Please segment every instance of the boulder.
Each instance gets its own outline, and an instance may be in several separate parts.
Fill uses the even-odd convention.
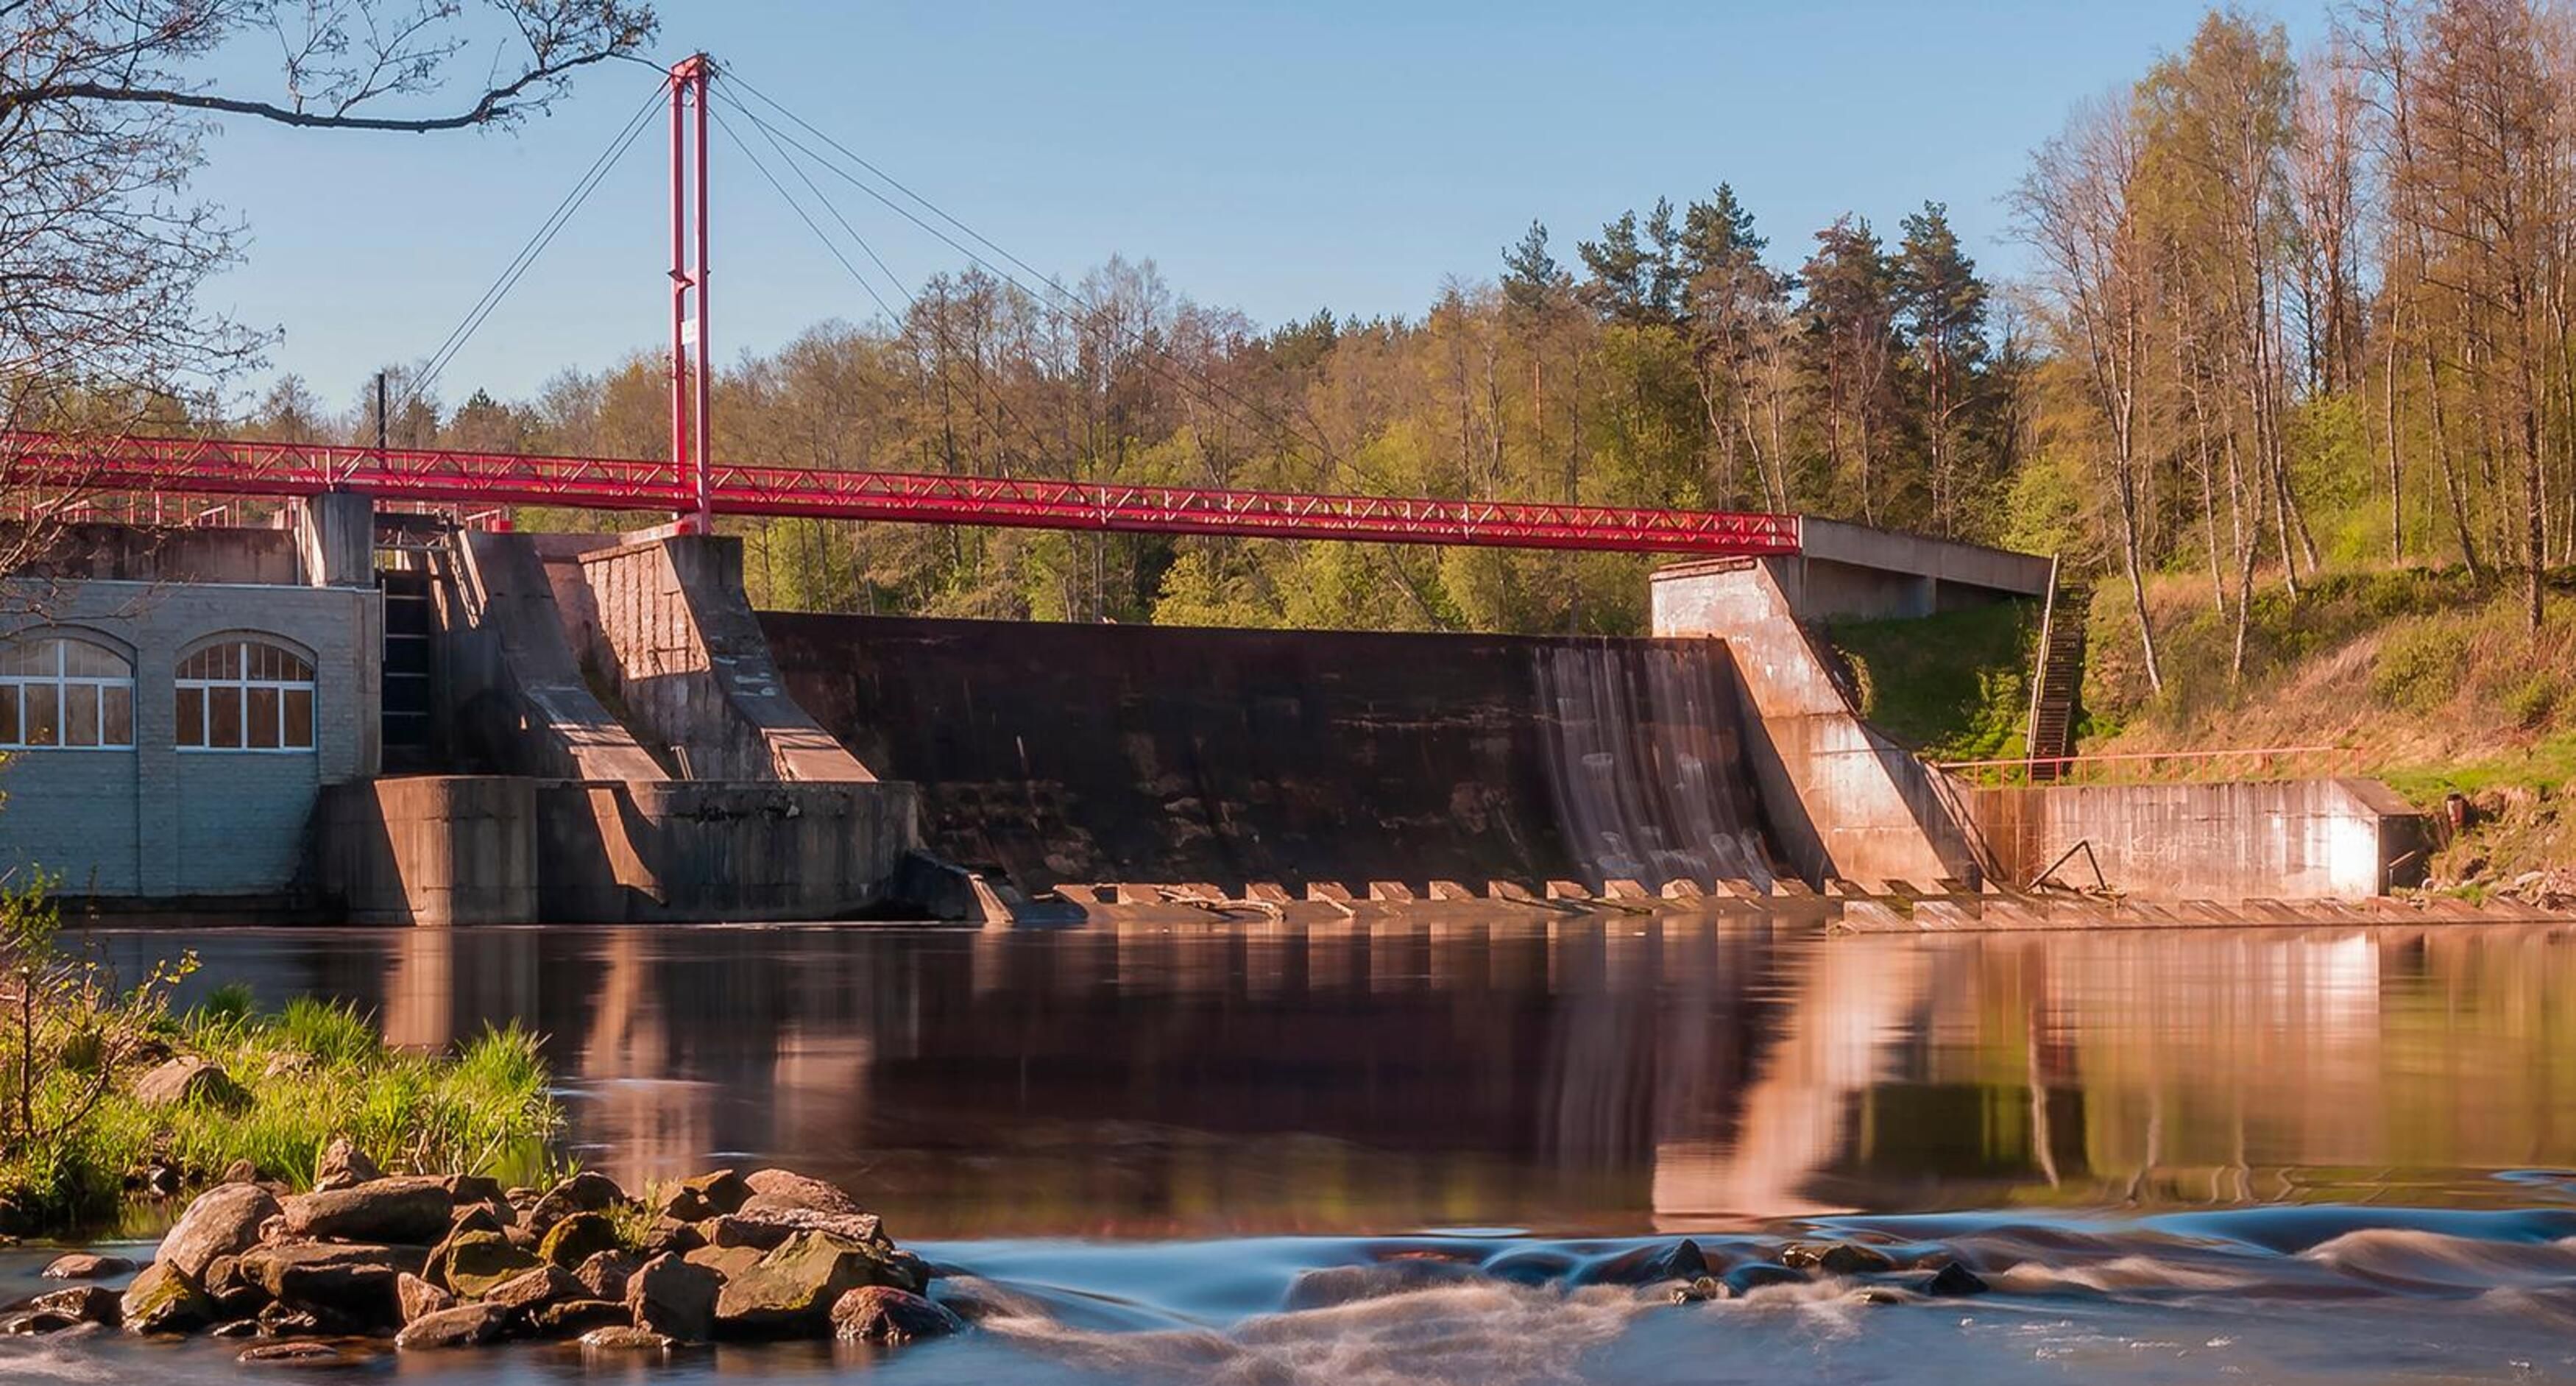
[[[1713,1275],[1724,1268],[1711,1263],[1695,1240],[1685,1238],[1674,1245],[1639,1248],[1611,1258],[1592,1268],[1581,1278],[1583,1282],[1616,1285],[1647,1285],[1675,1279],[1687,1281]]]
[[[666,1352],[676,1345],[672,1337],[649,1330],[626,1325],[594,1328],[580,1336],[579,1345],[587,1351],[614,1352]]]
[[[429,1314],[455,1307],[457,1300],[450,1292],[417,1276],[405,1272],[397,1277],[396,1295],[400,1321],[406,1325]]]
[[[544,1304],[532,1314],[530,1320],[533,1330],[541,1336],[554,1337],[576,1336],[600,1327],[631,1326],[631,1315],[624,1302],[595,1299],[577,1298]]]
[[[1983,1279],[1958,1262],[1953,1261],[1944,1265],[1922,1285],[1921,1292],[1927,1296],[1940,1297],[1961,1297],[1986,1293],[1990,1287]]]
[[[722,1280],[730,1280],[757,1264],[767,1253],[761,1249],[748,1247],[720,1247],[707,1246],[683,1254],[682,1258],[691,1264],[701,1266],[715,1273]]]
[[[471,1227],[454,1233],[430,1252],[423,1278],[466,1299],[478,1299],[502,1284],[543,1264],[534,1254],[512,1244],[502,1232]]]
[[[81,1285],[37,1295],[27,1306],[31,1311],[62,1316],[75,1323],[96,1323],[111,1328],[121,1326],[123,1319],[120,1294],[101,1286]]]
[[[281,1213],[277,1201],[266,1189],[254,1184],[222,1184],[196,1197],[162,1241],[157,1259],[190,1276],[203,1276],[215,1258],[240,1253],[260,1244],[262,1224]]]
[[[443,1180],[453,1202],[459,1205],[482,1203],[508,1208],[504,1187],[496,1180],[483,1176],[458,1174],[446,1176]]]
[[[740,1208],[781,1209],[801,1209],[834,1214],[860,1214],[866,1211],[844,1191],[829,1183],[782,1169],[755,1170],[742,1180],[752,1195],[741,1204]]]
[[[709,1217],[737,1211],[754,1193],[750,1183],[734,1171],[727,1168],[680,1181],[665,1194],[657,1211],[685,1222],[697,1222]]]
[[[524,1225],[533,1233],[541,1235],[566,1217],[582,1212],[602,1212],[627,1203],[625,1192],[612,1180],[596,1171],[582,1171],[558,1183],[527,1209]]]
[[[1894,1269],[1894,1263],[1887,1255],[1873,1248],[1850,1242],[1811,1242],[1790,1244],[1782,1249],[1781,1261],[1792,1268],[1839,1276],[1881,1273]]]
[[[1805,1283],[1808,1277],[1802,1272],[1782,1264],[1770,1262],[1749,1262],[1730,1267],[1721,1279],[1729,1298],[1741,1296],[1768,1285],[1787,1283]]]
[[[625,1298],[634,1326],[678,1341],[699,1342],[712,1337],[716,1304],[724,1282],[716,1270],[667,1253],[647,1261],[628,1278]]]
[[[482,1301],[511,1310],[522,1318],[531,1317],[540,1307],[554,1302],[584,1298],[584,1288],[563,1268],[549,1264],[541,1265],[493,1288],[482,1296]]]
[[[264,1306],[256,1315],[252,1328],[260,1337],[285,1338],[318,1336],[327,1331],[323,1318],[310,1310],[272,1302]]]
[[[1433,1287],[1465,1283],[1482,1278],[1476,1267],[1452,1261],[1412,1257],[1362,1265],[1319,1268],[1301,1273],[1290,1286],[1284,1306],[1294,1312],[1360,1302]]]
[[[828,1325],[832,1307],[851,1289],[891,1283],[892,1269],[872,1249],[816,1232],[801,1232],[765,1255],[756,1263],[727,1280],[716,1301],[718,1331],[741,1336],[817,1335]]]
[[[257,1345],[241,1351],[236,1360],[243,1365],[318,1368],[334,1368],[357,1365],[359,1360],[338,1347],[323,1343],[308,1341],[285,1341]]]
[[[498,1340],[509,1326],[512,1314],[506,1308],[490,1303],[468,1303],[432,1313],[405,1326],[395,1339],[396,1348],[404,1351],[431,1350],[477,1346]]]
[[[384,1178],[337,1189],[290,1196],[281,1202],[289,1235],[384,1243],[430,1244],[449,1230],[452,1206],[444,1185],[438,1180]]]
[[[58,1311],[29,1308],[0,1317],[0,1336],[39,1336],[62,1332],[81,1326],[80,1321]]]
[[[228,1319],[244,1318],[256,1313],[271,1300],[267,1291],[244,1271],[238,1256],[225,1255],[209,1263],[201,1281],[202,1286],[217,1304],[221,1317]]]
[[[200,1102],[221,1106],[236,1106],[247,1099],[247,1093],[216,1064],[199,1057],[183,1055],[167,1060],[139,1077],[132,1088],[132,1097],[148,1107]]]
[[[108,1278],[134,1272],[136,1264],[127,1257],[86,1253],[70,1253],[58,1257],[45,1266],[41,1274],[44,1278],[86,1280]]]
[[[956,1314],[916,1294],[884,1286],[866,1286],[845,1292],[834,1304],[829,1315],[836,1339],[897,1346],[918,1339],[942,1337],[964,1330],[965,1324]]]
[[[735,1214],[720,1216],[699,1225],[709,1244],[720,1247],[750,1247],[766,1251],[777,1247],[801,1232],[823,1233],[861,1246],[891,1249],[892,1244],[877,1215],[830,1213],[796,1207],[763,1207],[756,1197]]]
[[[621,1249],[611,1249],[598,1252],[585,1259],[574,1271],[574,1276],[590,1297],[623,1302],[628,1281],[642,1262],[634,1253]]]
[[[317,1161],[313,1188],[318,1191],[338,1191],[382,1179],[384,1172],[346,1137],[331,1139]]]
[[[420,1252],[380,1245],[311,1243],[255,1248],[239,1257],[240,1271],[274,1299],[292,1308],[312,1310],[355,1323],[370,1325],[394,1323],[398,1318],[397,1280],[404,1270],[418,1268]]]
[[[620,1248],[621,1239],[614,1223],[605,1215],[594,1212],[580,1212],[565,1217],[549,1228],[539,1243],[537,1255],[549,1263],[569,1269],[578,1266],[595,1254]]]
[[[214,1303],[196,1280],[168,1262],[157,1262],[139,1274],[120,1299],[120,1315],[127,1330],[139,1333],[176,1333],[200,1330],[214,1321],[218,1312]]]
[[[700,1224],[685,1222],[669,1216],[655,1218],[644,1232],[638,1250],[646,1258],[668,1252],[684,1254],[708,1244]]]
[[[221,1184],[252,1184],[260,1181],[260,1172],[255,1164],[247,1158],[238,1158],[228,1164],[217,1182]]]

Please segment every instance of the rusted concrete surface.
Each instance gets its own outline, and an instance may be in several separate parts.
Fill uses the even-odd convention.
[[[1963,823],[1958,788],[1862,719],[1829,675],[1782,584],[1781,560],[1723,560],[1667,567],[1653,575],[1653,625],[1658,637],[1715,637],[1731,648],[1745,694],[1750,757],[1781,857],[1812,884],[1832,878],[1980,880],[1984,870]]]
[[[1400,882],[1635,878],[1642,881],[1770,874],[1744,746],[1733,665],[1718,642],[1182,629],[766,613],[761,621],[790,695],[880,773],[922,785],[925,838],[933,851],[957,861],[997,866],[1031,892],[1064,883],[1204,881],[1238,892],[1246,882]]]
[[[455,536],[453,582],[438,587],[448,740],[462,764],[495,772],[616,781],[658,781],[672,776],[593,694],[575,658],[550,583],[529,535],[469,532]]]
[[[2023,886],[2081,843],[2091,850],[2056,869],[2055,879],[2071,886],[2094,887],[2091,861],[2098,861],[2108,889],[2139,898],[2226,901],[2280,897],[2362,897],[2421,882],[2429,831],[2421,814],[2382,784],[2355,778],[2286,781],[1983,788],[1973,791],[1974,814],[2001,876]]]
[[[862,782],[877,778],[788,697],[743,591],[739,539],[693,535],[643,539],[583,553],[577,559],[595,605],[596,623],[581,630],[597,642],[585,652],[616,686],[627,716],[671,752],[685,779]]]

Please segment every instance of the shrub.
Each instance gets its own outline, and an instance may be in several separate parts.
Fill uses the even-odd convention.
[[[2545,671],[2533,675],[2508,693],[2504,700],[2504,709],[2518,726],[2526,730],[2537,730],[2548,722],[2559,703],[2561,696],[2560,680],[2553,674]]]
[[[2371,678],[2372,695],[2384,706],[2401,711],[2428,713],[2450,699],[2456,690],[2465,641],[2459,632],[2439,622],[2425,621],[2398,627],[2383,640]]]

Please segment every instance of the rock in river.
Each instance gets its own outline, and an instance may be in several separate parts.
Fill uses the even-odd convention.
[[[127,1330],[139,1333],[172,1333],[193,1331],[208,1326],[216,1318],[216,1306],[194,1279],[167,1262],[158,1262],[138,1275],[121,1299],[121,1314]]]
[[[848,1291],[834,1303],[830,1317],[838,1340],[898,1345],[914,1340],[948,1336],[966,1327],[956,1314],[916,1294],[883,1286],[866,1286]]]
[[[487,1303],[468,1303],[427,1315],[406,1326],[396,1338],[396,1348],[407,1351],[477,1346],[498,1339],[510,1324],[510,1311],[499,1305]]]
[[[726,1282],[716,1301],[716,1320],[721,1331],[742,1336],[787,1336],[819,1333],[827,1323],[833,1306],[848,1291],[869,1285],[890,1284],[895,1272],[879,1254],[822,1233],[805,1232],[796,1235]]]
[[[282,1204],[288,1234],[383,1243],[431,1244],[448,1230],[453,1206],[442,1180],[389,1177],[343,1188],[289,1196]]]
[[[40,1272],[44,1278],[85,1280],[109,1278],[134,1271],[136,1267],[133,1261],[125,1257],[74,1252],[57,1257]]]
[[[666,1253],[647,1262],[627,1279],[626,1301],[635,1325],[679,1341],[700,1342],[712,1337],[716,1304],[724,1281],[714,1270]]]
[[[595,1254],[617,1249],[621,1243],[616,1227],[603,1213],[579,1212],[560,1219],[544,1235],[536,1251],[541,1259],[567,1269],[575,1268]]]
[[[280,1213],[279,1203],[266,1189],[254,1184],[225,1184],[204,1192],[193,1201],[162,1242],[157,1259],[190,1276],[203,1276],[214,1259],[248,1250],[259,1242],[262,1223]]]

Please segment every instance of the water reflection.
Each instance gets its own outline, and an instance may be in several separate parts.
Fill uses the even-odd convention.
[[[583,1158],[631,1185],[729,1159],[773,1159],[851,1184],[899,1213],[903,1236],[1152,1235],[1496,1225],[1597,1233],[1729,1226],[1789,1216],[2025,1204],[2158,1206],[2369,1196],[2413,1202],[2527,1202],[2557,1186],[2492,1176],[2576,1165],[2576,931],[2564,926],[2214,931],[1823,939],[1804,929],[1741,917],[1605,923],[1004,931],[866,928],[545,929],[208,933],[189,940],[207,962],[192,988],[247,981],[268,1005],[308,990],[356,1001],[399,1042],[434,1047],[515,1017],[550,1035]],[[128,966],[179,945],[172,934],[109,935]]]

